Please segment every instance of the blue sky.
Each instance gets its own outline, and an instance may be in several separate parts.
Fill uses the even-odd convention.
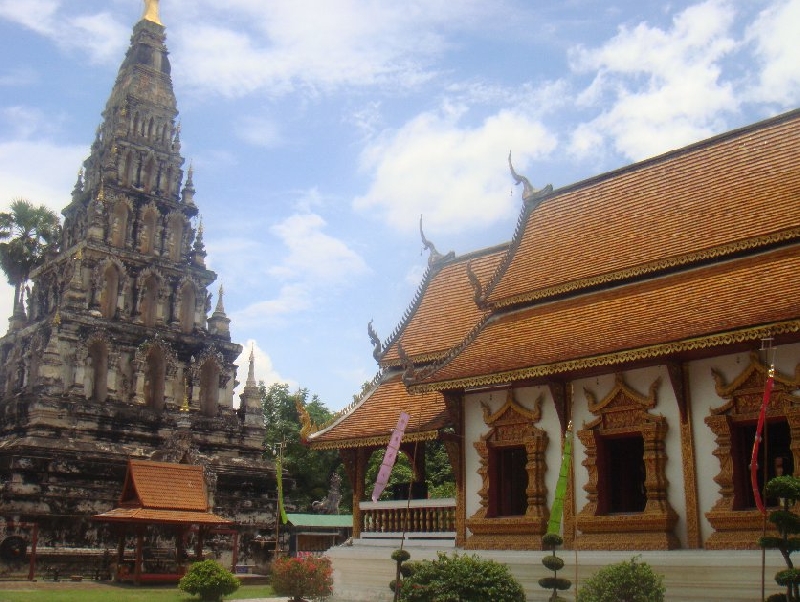
[[[182,154],[192,163],[210,268],[218,273],[234,340],[255,349],[257,379],[306,387],[332,409],[344,407],[376,371],[366,328],[370,319],[382,340],[392,332],[413,297],[426,265],[418,228],[422,216],[425,234],[441,252],[463,253],[509,240],[521,207],[520,189],[513,186],[506,159],[511,150],[515,168],[539,188],[551,182],[556,188],[800,106],[800,63],[796,33],[800,30],[800,0],[767,0],[686,2],[483,0],[160,0],[182,128]],[[20,196],[59,210],[66,205],[143,5],[140,0],[0,0],[0,208]],[[0,284],[0,314],[10,315],[12,292]],[[246,364],[240,364],[239,379],[246,377]]]

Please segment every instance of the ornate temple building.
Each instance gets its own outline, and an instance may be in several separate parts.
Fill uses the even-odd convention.
[[[774,365],[775,375],[757,480],[794,473],[800,465],[800,109],[556,190],[549,186],[537,191],[526,178],[510,171],[522,188],[523,207],[510,243],[460,256],[439,254],[429,242],[430,264],[414,300],[390,336],[382,341],[369,325],[379,371],[370,389],[327,425],[305,425],[311,448],[340,450],[353,483],[354,545],[333,549],[337,600],[391,600],[388,584],[395,572],[390,555],[403,536],[414,560],[432,556],[443,548],[463,549],[506,563],[526,588],[529,601],[550,599],[536,581],[549,575],[541,563],[541,537],[546,530],[561,465],[562,441],[571,422],[575,436],[562,526],[566,552],[564,575],[577,583],[603,565],[640,555],[666,578],[668,600],[759,600],[762,568],[757,542],[765,521],[756,506],[750,479],[750,456],[768,373]],[[447,444],[458,491],[454,500],[367,501],[373,484],[364,481],[370,455],[385,448],[402,411],[410,415],[401,448],[424,481],[424,444],[437,438]],[[780,591],[771,578],[784,563],[777,552],[766,553],[767,593]]]
[[[111,542],[102,526],[88,518],[111,509],[121,494],[128,459],[203,465],[213,512],[246,527],[241,540],[244,554],[248,539],[260,529],[274,530],[276,502],[275,468],[262,460],[264,428],[260,397],[251,358],[246,384],[237,408],[233,402],[240,345],[232,342],[221,287],[212,313],[210,289],[217,275],[207,268],[191,167],[184,178],[177,105],[172,85],[164,27],[158,19],[157,3],[149,2],[144,18],[135,25],[130,44],[107,103],[95,139],[64,213],[61,249],[32,274],[27,303],[18,305],[0,342],[0,519],[7,524],[37,524],[40,547],[101,548]]]

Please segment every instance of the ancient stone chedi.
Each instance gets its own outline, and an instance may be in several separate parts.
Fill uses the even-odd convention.
[[[232,404],[240,345],[232,343],[221,288],[212,314],[209,290],[217,275],[207,268],[191,167],[183,183],[180,135],[164,29],[150,3],[143,19],[137,23],[87,159],[65,209],[61,248],[33,273],[26,304],[20,303],[0,344],[0,521],[39,523],[41,546],[105,546],[105,527],[91,521],[90,516],[111,509],[120,494],[128,458],[203,464],[214,512],[248,526],[252,532],[275,524],[275,469],[262,460],[264,425],[252,361],[239,408]]]

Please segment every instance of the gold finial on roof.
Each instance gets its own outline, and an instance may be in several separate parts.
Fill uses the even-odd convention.
[[[163,25],[159,17],[159,0],[144,0],[145,8],[142,20],[150,21],[160,25]]]

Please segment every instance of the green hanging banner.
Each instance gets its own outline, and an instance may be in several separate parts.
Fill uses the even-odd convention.
[[[572,440],[573,436],[572,427],[572,423],[570,420],[564,438],[562,460],[555,492],[554,501],[549,520],[547,534],[559,534],[561,527],[561,522],[563,514],[564,498],[565,500],[572,455]]]
[[[280,452],[276,459],[275,463],[277,487],[278,502],[281,524],[285,524],[289,521],[285,510],[283,497],[282,474],[282,461]]]

